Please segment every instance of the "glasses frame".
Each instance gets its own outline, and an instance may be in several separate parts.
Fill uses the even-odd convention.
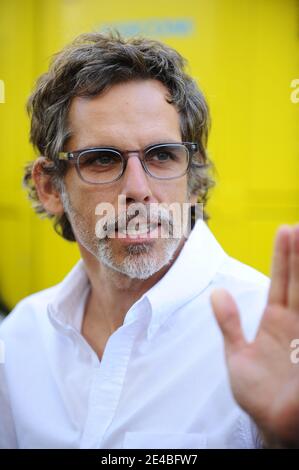
[[[162,142],[164,143],[153,144],[148,146],[141,150],[131,150],[121,151],[117,148],[113,147],[92,147],[69,152],[59,152],[58,159],[64,161],[75,164],[76,170],[80,179],[89,184],[101,185],[102,184],[109,184],[118,181],[123,175],[126,169],[128,158],[126,160],[125,156],[130,156],[130,154],[134,154],[134,156],[143,156],[139,158],[143,168],[146,173],[153,178],[161,180],[170,180],[179,178],[185,175],[189,171],[192,161],[192,166],[200,167],[204,167],[207,165],[194,162],[192,160],[193,155],[199,151],[198,144],[193,142]],[[88,152],[95,152],[101,150],[105,151],[112,150],[118,154],[122,159],[122,169],[120,175],[116,178],[110,181],[104,182],[92,182],[84,179],[80,171],[79,164],[79,160],[81,156]],[[145,154],[156,147],[164,147],[169,146],[184,146],[187,151],[188,161],[186,169],[181,175],[173,177],[158,177],[151,174],[146,165],[144,159]]]

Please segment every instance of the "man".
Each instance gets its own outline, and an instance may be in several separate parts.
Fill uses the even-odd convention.
[[[282,226],[278,233],[274,255],[272,280],[227,255],[207,227],[207,214],[197,219],[191,233],[177,232],[179,221],[167,208],[175,202],[180,208],[187,204],[205,203],[212,183],[206,147],[208,132],[208,109],[204,98],[194,82],[184,71],[184,61],[177,52],[159,42],[142,39],[126,40],[117,35],[94,34],[81,36],[56,56],[48,72],[41,77],[29,101],[29,109],[32,117],[31,140],[41,155],[26,168],[25,180],[37,212],[53,217],[56,230],[65,238],[78,243],[82,259],[61,283],[23,299],[1,326],[0,336],[5,346],[5,360],[0,369],[0,447],[23,448],[191,448],[297,447],[299,443],[299,368],[290,359],[290,341],[299,336],[299,227]]]

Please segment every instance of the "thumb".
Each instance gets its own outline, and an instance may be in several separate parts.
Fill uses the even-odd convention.
[[[238,308],[232,296],[227,290],[218,288],[220,289],[214,289],[210,297],[211,303],[218,324],[224,337],[225,347],[228,353],[236,352],[236,350],[241,349],[246,343],[242,330]]]

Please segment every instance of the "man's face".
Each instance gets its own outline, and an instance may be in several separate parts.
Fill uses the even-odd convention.
[[[126,170],[120,179],[114,182],[96,185],[88,184],[80,179],[75,168],[71,166],[65,177],[65,192],[63,196],[63,203],[81,250],[89,252],[101,263],[132,278],[146,279],[166,265],[173,257],[181,241],[179,238],[157,236],[144,238],[118,237],[115,231],[115,237],[98,238],[95,229],[99,217],[94,209],[101,203],[109,203],[115,208],[116,220],[123,215],[128,222],[133,216],[126,217],[126,210],[119,214],[119,195],[125,196],[124,210],[134,203],[141,203],[148,208],[152,203],[159,204],[183,203],[187,201],[187,175],[171,180],[162,180],[156,179],[145,173],[137,154],[131,154],[128,159]],[[95,97],[89,98],[76,97],[72,102],[69,114],[69,123],[72,133],[66,151],[73,151],[93,147],[114,147],[122,151],[129,150],[140,150],[151,144],[174,142],[181,142],[179,114],[173,105],[167,102],[168,90],[157,80],[142,80],[114,85],[107,91]],[[158,234],[162,235],[160,227]],[[140,222],[145,221],[140,217]]]

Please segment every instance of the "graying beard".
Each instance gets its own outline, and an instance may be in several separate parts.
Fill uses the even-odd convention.
[[[129,244],[126,248],[127,253],[131,255],[149,253],[152,247],[145,243],[141,243],[143,244]]]

